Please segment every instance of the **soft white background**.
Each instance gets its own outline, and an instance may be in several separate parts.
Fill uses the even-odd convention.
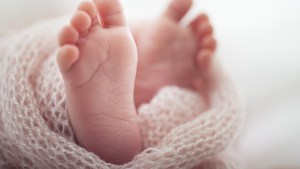
[[[219,42],[219,45],[217,57],[222,61],[223,65],[237,82],[246,99],[248,114],[246,125],[240,137],[239,142],[241,156],[256,164],[263,168],[267,168],[273,165],[287,166],[300,168],[300,46],[300,1],[294,0],[196,0],[194,8],[187,18],[185,22],[189,21],[196,14],[200,12],[204,12],[208,13],[215,28],[215,35]],[[12,26],[20,28],[24,25],[31,23],[37,20],[69,13],[74,9],[78,1],[66,0],[0,0],[0,32]],[[169,0],[121,0],[125,6],[126,14],[130,20],[146,19],[150,19],[159,15],[166,5]]]

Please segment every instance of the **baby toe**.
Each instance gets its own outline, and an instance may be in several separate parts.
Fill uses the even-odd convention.
[[[197,30],[198,25],[202,23],[203,22],[208,20],[208,16],[205,14],[201,14],[197,16],[189,25],[193,30]]]
[[[79,55],[79,51],[77,47],[73,45],[64,45],[59,49],[57,57],[57,62],[61,71],[61,72],[63,76],[66,74],[67,70],[69,70],[72,65],[78,60]]]
[[[76,29],[71,26],[65,26],[61,31],[58,37],[58,41],[60,46],[62,46],[68,44],[74,44],[78,41],[79,35]]]
[[[197,68],[201,70],[202,71],[208,69],[211,64],[213,57],[213,51],[208,49],[203,50],[199,51],[197,56],[196,58]]]
[[[199,43],[201,49],[208,49],[214,51],[216,50],[217,44],[217,43],[214,37],[212,36],[206,36],[202,38]]]
[[[91,25],[91,21],[92,23],[90,16],[85,12],[81,11],[77,11],[73,17],[72,17],[71,21],[71,25],[81,34],[86,33],[89,29]]]
[[[198,25],[196,31],[198,35],[200,38],[205,36],[212,35],[213,33],[213,28],[211,24],[207,21],[206,22],[202,22],[204,23]]]
[[[78,11],[82,11],[88,14],[90,17],[92,21],[92,25],[94,25],[98,24],[97,12],[95,7],[93,3],[90,1],[83,1],[78,7]]]

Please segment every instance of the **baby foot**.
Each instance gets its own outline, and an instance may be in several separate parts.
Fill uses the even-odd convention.
[[[93,0],[93,2],[86,1],[81,4],[73,17],[69,26],[64,27],[59,37],[60,48],[57,59],[59,67],[65,83],[67,105],[71,123],[77,137],[79,144],[88,150],[97,154],[102,159],[110,163],[121,164],[130,161],[136,153],[140,152],[141,146],[139,128],[134,103],[134,98],[133,94],[137,63],[137,50],[131,34],[126,24],[121,5],[118,0]]]
[[[194,80],[199,77],[198,69],[204,69],[209,65],[216,48],[216,42],[213,36],[213,29],[209,21],[207,16],[203,14],[198,16],[186,27],[181,27],[180,22],[181,20],[189,10],[192,5],[192,0],[173,0],[166,11],[154,22],[135,27],[133,33],[138,47],[139,59],[135,90],[135,102],[137,107],[143,103],[149,102],[151,99],[162,87],[170,85],[175,85],[186,88],[195,89]]]

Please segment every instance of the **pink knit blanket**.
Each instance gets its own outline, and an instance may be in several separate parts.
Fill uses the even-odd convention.
[[[145,168],[149,169],[156,168],[166,169],[171,168],[179,168],[188,169],[196,167],[201,168],[220,168],[224,169],[235,168],[240,169],[232,158],[223,153],[232,141],[238,130],[243,116],[243,110],[235,88],[231,82],[217,65],[213,65],[210,71],[209,80],[210,87],[208,93],[210,104],[209,109],[204,109],[204,102],[200,93],[172,86],[162,89],[153,99],[150,103],[142,105],[138,110],[144,145],[144,150],[129,163],[119,166],[107,163],[94,154],[78,146],[70,124],[65,101],[65,94],[63,81],[56,63],[56,54],[57,46],[56,39],[58,30],[64,23],[63,19],[38,24],[12,36],[0,39],[0,168],[36,168],[45,169],[64,168],[68,169],[81,168],[134,168],[138,169]]]

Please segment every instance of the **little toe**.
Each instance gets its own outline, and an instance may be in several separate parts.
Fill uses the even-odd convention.
[[[78,60],[79,56],[79,51],[77,47],[73,45],[64,45],[59,49],[57,57],[57,62],[61,71],[62,74],[64,75],[66,71],[70,69],[73,64]]]
[[[208,49],[214,51],[216,50],[217,44],[217,43],[213,36],[206,36],[202,38],[201,37],[199,44],[201,49]]]
[[[126,20],[124,15],[123,8],[119,0],[93,0],[94,3],[98,12],[98,16],[100,16],[103,27],[108,28],[124,26],[126,26]]]
[[[207,70],[211,64],[213,57],[214,52],[213,51],[208,49],[206,49],[199,51],[199,53],[197,55],[196,60],[196,64],[197,68],[201,70],[202,71]]]
[[[77,11],[71,20],[71,25],[81,34],[82,34],[86,33],[89,29],[91,25],[91,21],[92,23],[90,16],[85,12],[81,11]]]
[[[62,46],[68,44],[74,44],[78,41],[79,37],[79,34],[75,28],[71,26],[65,26],[61,31],[58,37],[59,45]]]
[[[184,17],[191,7],[193,2],[192,0],[172,0],[172,1],[165,12],[163,13],[163,17],[164,16],[173,20],[177,22],[178,22]]]
[[[97,12],[95,7],[93,3],[91,1],[87,1],[88,0],[81,2],[81,3],[78,8],[79,11],[82,11],[88,14],[90,17],[92,21],[92,25],[94,25],[99,24],[97,16]]]

